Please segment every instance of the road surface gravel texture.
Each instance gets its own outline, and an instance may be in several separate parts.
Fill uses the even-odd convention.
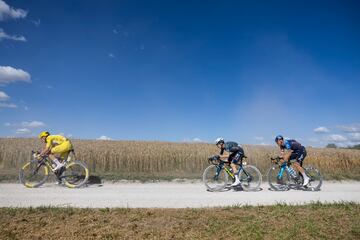
[[[261,184],[261,190],[254,192],[250,192],[230,190],[221,192],[210,192],[206,191],[205,186],[200,182],[169,182],[147,183],[122,182],[114,183],[107,182],[78,189],[71,189],[51,183],[48,183],[39,188],[25,188],[23,185],[14,183],[0,183],[0,207],[34,207],[43,206],[66,207],[95,208],[115,207],[128,208],[191,208],[214,207],[250,205],[271,205],[279,203],[296,204],[303,204],[318,201],[324,203],[328,203],[344,201],[349,201],[360,203],[360,182],[353,181],[339,182],[332,182],[328,181],[323,183],[321,190],[316,192],[297,190],[291,190],[283,192],[270,191],[268,183]]]

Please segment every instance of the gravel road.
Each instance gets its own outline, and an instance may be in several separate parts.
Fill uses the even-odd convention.
[[[231,190],[222,192],[210,192],[206,191],[204,185],[200,182],[187,182],[183,183],[175,182],[143,183],[105,183],[101,185],[91,185],[85,188],[77,189],[70,189],[50,183],[46,184],[42,187],[34,189],[26,188],[20,184],[12,183],[4,183],[0,184],[0,207],[27,207],[46,206],[91,208],[118,207],[143,208],[165,208],[210,207],[240,205],[270,205],[278,203],[299,204],[309,203],[313,201],[328,202],[351,201],[360,203],[360,182],[353,181],[339,182],[332,182],[328,181],[323,183],[321,191],[315,192],[296,190],[291,190],[284,192],[280,192],[270,191],[267,183],[262,184],[262,190],[255,192],[248,192]]]

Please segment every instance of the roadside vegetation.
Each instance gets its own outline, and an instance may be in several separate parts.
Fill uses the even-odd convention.
[[[280,204],[273,206],[239,206],[219,208],[195,209],[132,209],[126,208],[100,209],[52,208],[48,207],[32,208],[0,208],[0,239],[304,239],[360,239],[360,205],[353,203],[344,203],[328,204],[314,203],[309,205],[295,206]]]
[[[93,177],[111,180],[127,179],[132,180],[171,180],[177,178],[185,178],[200,179],[203,171],[208,165],[207,158],[211,155],[218,153],[218,149],[213,144],[199,143],[181,143],[159,142],[131,141],[107,141],[73,140],[76,152],[77,158],[86,162]],[[322,149],[316,148],[307,148],[308,152],[308,156],[305,163],[317,166],[327,181],[331,179],[336,180],[351,179],[360,180],[360,150],[326,148]],[[5,181],[13,181],[17,179],[19,168],[26,162],[30,160],[30,151],[40,149],[41,145],[38,139],[10,138],[0,138],[0,180]],[[245,161],[258,167],[264,175],[270,166],[270,157],[275,156],[277,153],[275,146],[265,146],[243,145],[245,152],[248,157]]]

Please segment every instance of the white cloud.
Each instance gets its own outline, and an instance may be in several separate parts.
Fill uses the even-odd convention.
[[[104,135],[103,135],[98,138],[96,139],[99,140],[113,140],[111,138]]]
[[[109,53],[108,56],[110,58],[116,58],[116,57],[113,53]]]
[[[22,126],[26,128],[36,128],[43,127],[46,125],[43,122],[39,121],[33,121],[29,122],[22,122],[21,125]]]
[[[9,35],[6,33],[4,31],[1,27],[0,29],[0,41],[4,40],[2,39],[9,40],[20,41],[25,42],[27,41],[25,37],[20,35]]]
[[[272,144],[270,144],[265,142],[261,142],[260,145],[264,146],[268,146]]]
[[[197,143],[203,142],[200,138],[193,138],[192,141],[195,142],[199,142]]]
[[[353,142],[360,142],[360,133],[358,132],[354,133],[350,133],[349,136],[350,134],[350,141]]]
[[[263,141],[264,139],[264,137],[260,136],[255,136],[254,139],[258,141]]]
[[[14,8],[10,6],[2,0],[0,0],[0,21],[3,21],[7,19],[12,19],[25,18],[27,15],[27,11],[24,10],[19,8],[17,9]]]
[[[327,128],[325,127],[317,127],[319,128],[315,128],[313,131],[316,133],[327,133],[331,131]]]
[[[31,78],[30,74],[25,71],[21,69],[17,69],[9,66],[0,66],[0,84],[2,83],[6,84],[18,81],[29,82],[31,82]]]
[[[4,92],[0,91],[0,101],[5,101],[9,99],[9,96]]]
[[[17,105],[10,103],[1,103],[0,101],[0,108],[17,108]]]
[[[182,142],[187,143],[204,143],[206,142],[201,139],[196,137],[191,139],[190,138],[186,138],[182,140]]]
[[[338,126],[338,128],[345,132],[352,133],[360,132],[360,123],[353,123],[355,124],[343,125]]]
[[[37,20],[32,20],[31,22],[37,27],[39,27],[41,23],[41,20],[39,19]]]
[[[28,129],[26,128],[19,128],[21,129],[17,129],[16,132],[18,134],[28,134],[32,132]]]
[[[329,135],[326,137],[325,138],[326,141],[331,142],[345,142],[349,140],[345,137],[341,135],[337,134],[332,134],[330,135]]]
[[[23,121],[25,122],[17,123],[5,123],[5,126],[9,127],[20,128],[27,128],[25,129],[37,128],[46,126],[43,122],[39,121],[29,121],[31,122]]]

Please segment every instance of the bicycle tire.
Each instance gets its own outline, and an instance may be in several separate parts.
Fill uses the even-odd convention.
[[[208,191],[219,191],[224,190],[228,182],[228,174],[224,171],[226,170],[221,169],[218,176],[216,176],[217,171],[220,166],[216,165],[210,165],[204,170],[203,177],[203,181]]]
[[[260,189],[260,186],[262,182],[262,175],[260,171],[255,166],[251,165],[246,165],[242,167],[244,168],[239,172],[239,177],[241,184],[242,188],[246,191],[255,191]],[[246,173],[250,175],[251,176],[246,175]]]
[[[321,188],[323,180],[323,177],[320,172],[316,167],[309,165],[304,167],[305,172],[310,179],[310,181],[308,185],[305,189],[305,190],[310,191],[319,191]]]
[[[278,183],[277,180],[277,176],[279,171],[279,167],[278,165],[274,165],[270,167],[267,174],[268,182],[270,186],[271,189],[277,191],[286,191],[290,189],[288,185],[290,184],[290,178],[287,171],[285,169],[282,180],[282,184]]]
[[[67,164],[63,173],[60,177],[61,179],[68,188],[79,188],[83,186],[87,183],[89,176],[89,171],[85,163],[84,163],[80,161],[72,161]]]
[[[36,160],[32,160],[32,161],[25,163],[22,167],[19,172],[19,179],[20,181],[25,187],[30,188],[36,188],[42,185],[47,181],[49,174],[49,170],[47,166],[46,165],[42,165],[37,169],[39,162]]]

